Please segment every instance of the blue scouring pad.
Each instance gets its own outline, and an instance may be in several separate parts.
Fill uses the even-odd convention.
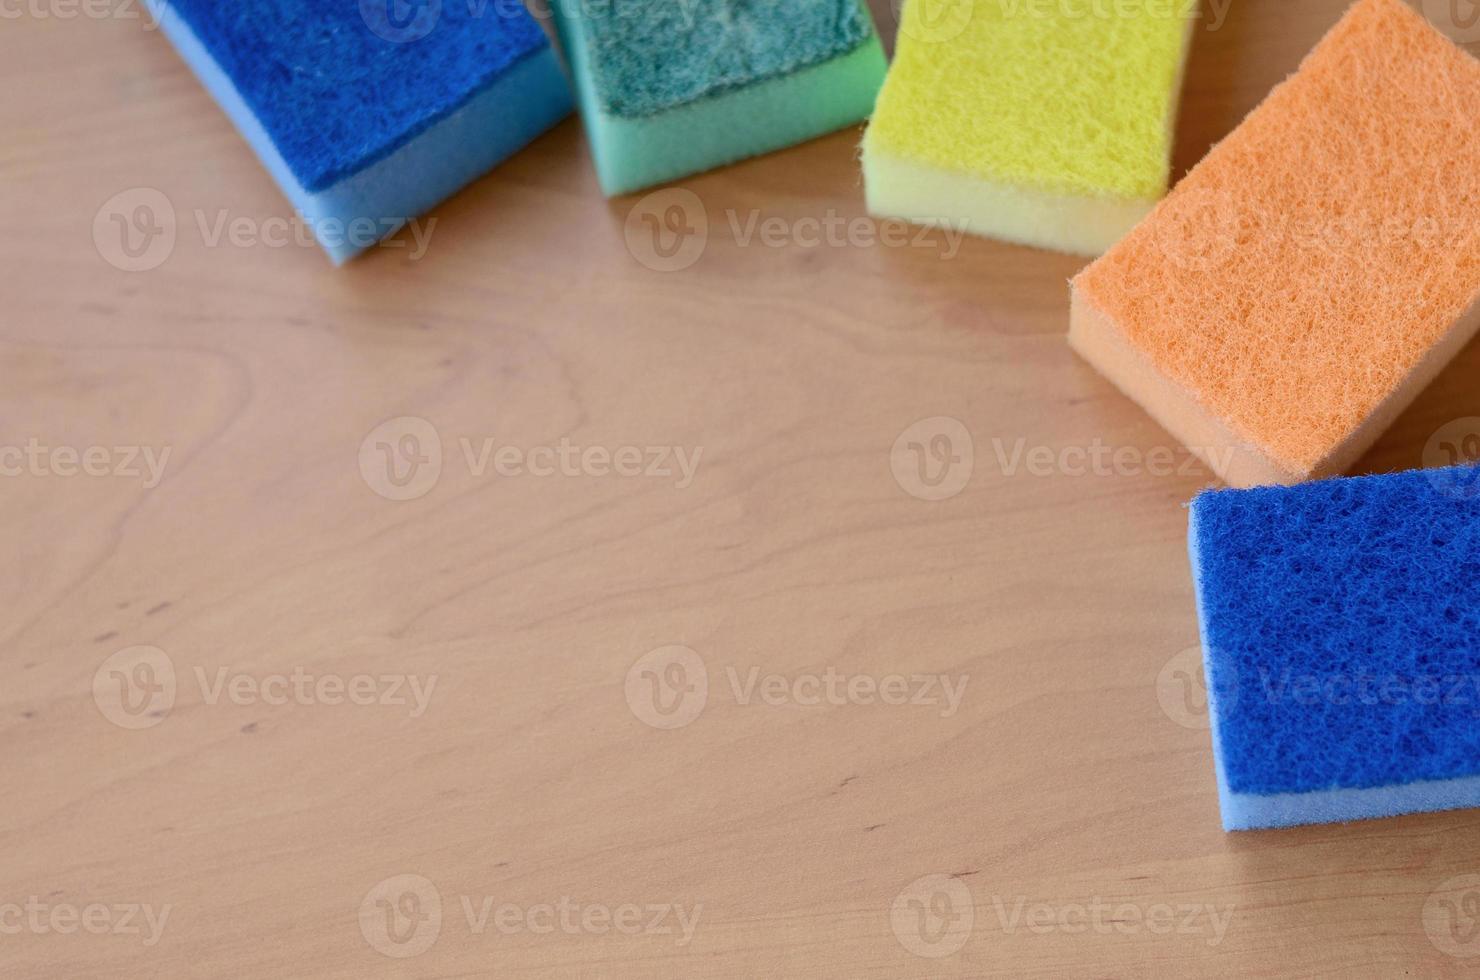
[[[887,66],[871,17],[859,0],[554,0],[555,21],[575,80],[599,181],[606,195],[617,195],[792,145],[858,122],[870,115]]]
[[[425,3],[411,6],[393,0],[149,0],[160,27],[238,127],[337,264],[378,241],[504,159],[572,111],[570,90],[545,35],[520,4]]]
[[[1191,506],[1190,548],[1200,613],[1216,766],[1224,828],[1241,830],[1354,820],[1408,813],[1480,806],[1480,469],[1473,466],[1280,487],[1203,493]]]

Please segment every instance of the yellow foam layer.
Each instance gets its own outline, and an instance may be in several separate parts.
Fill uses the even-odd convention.
[[[871,207],[878,214],[911,218],[912,198],[927,197],[945,202],[948,207],[929,206],[936,221],[964,221],[978,233],[1089,254],[1099,254],[1165,194],[1169,182],[1171,135],[1197,3],[1191,0],[907,0],[895,57],[863,144]],[[934,192],[900,185],[896,178],[909,171],[918,178],[941,174],[942,186]],[[1096,226],[1083,235],[1058,235],[1053,228],[1080,221]]]
[[[876,150],[864,156],[863,165],[868,210],[872,214],[928,225],[940,225],[1019,244],[1052,249],[1092,257],[1101,255],[1134,228],[1159,203],[1154,199],[1081,197],[1007,185],[941,170]]]

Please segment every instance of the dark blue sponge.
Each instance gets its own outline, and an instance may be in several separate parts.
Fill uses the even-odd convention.
[[[1469,467],[1249,490],[1206,492],[1192,504],[1191,551],[1196,580],[1224,827],[1246,829],[1335,821],[1480,805],[1480,469]]]
[[[312,194],[382,158],[456,109],[516,61],[548,44],[542,30],[519,4],[442,2],[434,24],[377,17],[377,3],[335,0],[167,0],[225,73],[271,138],[298,182]],[[397,0],[380,0],[379,9],[394,9]]]
[[[572,94],[544,33],[518,2],[465,3],[452,0],[148,0],[163,31],[243,133],[336,262],[355,254],[497,164],[572,111]]]

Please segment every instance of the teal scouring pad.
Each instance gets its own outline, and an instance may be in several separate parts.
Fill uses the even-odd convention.
[[[160,27],[241,131],[336,264],[365,249],[492,167],[571,112],[569,87],[543,31],[519,4],[431,4],[410,8],[418,15],[407,18],[400,0],[150,0]]]
[[[555,0],[555,21],[572,71],[601,187],[608,196],[618,195],[805,141],[867,118],[884,77],[886,62],[872,20],[859,0]]]
[[[1224,827],[1229,830],[1260,829],[1480,806],[1480,468],[1472,466],[1280,487],[1206,492],[1191,505],[1190,548],[1200,611],[1216,770]]]

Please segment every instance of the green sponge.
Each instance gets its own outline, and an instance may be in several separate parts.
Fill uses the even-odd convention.
[[[953,16],[934,10],[942,0],[907,0],[895,57],[864,142],[863,165],[870,213],[925,223],[949,223],[974,233],[1078,254],[1099,255],[1138,223],[1165,194],[1169,181],[1172,132],[1197,0],[1062,0],[1058,2],[968,3]]]
[[[885,58],[870,16],[857,0],[555,0],[555,22],[573,74],[602,190],[610,197],[788,146],[857,122],[869,115],[885,73]]]

